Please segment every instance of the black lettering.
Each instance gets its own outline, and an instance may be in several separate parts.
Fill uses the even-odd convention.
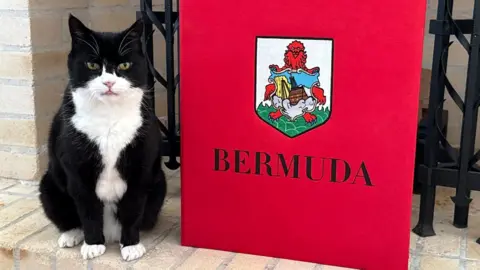
[[[267,173],[267,175],[272,176],[272,169],[270,164],[271,158],[269,154],[264,152],[256,152],[255,161],[255,174],[259,175],[263,175],[262,174],[261,166],[264,165]],[[265,155],[265,160],[266,161],[262,162],[262,153],[264,157]]]
[[[364,178],[364,180],[367,186],[373,186],[373,185],[366,166],[364,162],[362,162],[353,180],[352,184],[355,184],[356,179],[359,178]],[[362,173],[362,175],[359,174],[361,169]]]
[[[287,163],[283,154],[278,154],[278,160],[280,164],[278,164],[277,171],[277,175],[279,176],[283,176],[288,177],[290,173],[291,168],[293,171],[293,177],[291,178],[299,178],[299,155],[294,155],[290,161],[289,165],[287,165]],[[280,165],[282,167],[284,175],[280,175]],[[292,165],[293,167],[293,169],[292,169]]]
[[[226,150],[222,149],[216,149],[216,148],[214,149],[215,155],[215,171],[228,171],[230,167],[230,165],[228,161],[227,160],[228,156],[228,152]],[[220,162],[223,161],[224,161],[224,169],[220,169]],[[221,152],[222,154],[223,157],[221,157]]]
[[[350,176],[351,172],[351,169],[349,165],[346,161],[339,159],[332,159],[331,168],[331,182],[339,182],[337,178],[337,161],[341,161],[345,164],[344,179],[340,181],[343,182],[347,181]]]
[[[325,158],[322,158],[322,166],[321,171],[322,173],[320,178],[314,178],[313,176],[313,172],[312,159],[315,157],[310,156],[306,156],[306,177],[313,181],[319,181],[323,178],[324,174],[325,160]]]
[[[247,151],[237,150],[236,150],[234,151],[235,155],[234,161],[235,167],[235,172],[237,173],[250,174],[250,168],[249,168],[245,171],[240,171],[240,167],[241,165],[245,165],[245,158],[243,158],[241,157],[241,153],[245,153],[247,158],[248,156],[249,158],[249,154]]]

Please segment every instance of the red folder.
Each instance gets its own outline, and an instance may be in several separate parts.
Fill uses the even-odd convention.
[[[180,4],[181,144],[182,208],[182,245],[254,254],[369,270],[403,270],[408,268],[410,219],[420,77],[426,1],[395,1],[386,3],[380,0],[293,1],[289,0],[264,1],[244,0],[240,1],[182,0]]]

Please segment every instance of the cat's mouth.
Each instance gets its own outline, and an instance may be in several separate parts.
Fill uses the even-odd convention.
[[[102,95],[107,96],[116,96],[119,94],[114,92],[110,89],[108,90],[103,93],[102,94]]]

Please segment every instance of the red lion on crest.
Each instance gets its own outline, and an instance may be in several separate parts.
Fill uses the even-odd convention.
[[[298,41],[293,41],[288,45],[284,55],[284,66],[280,68],[276,65],[270,65],[269,68],[277,72],[281,72],[287,69],[297,70],[301,69],[309,73],[314,73],[319,72],[319,68],[317,67],[310,69],[306,67],[307,55],[305,48],[302,42]]]

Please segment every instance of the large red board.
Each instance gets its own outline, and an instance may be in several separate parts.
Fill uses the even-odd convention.
[[[182,212],[182,244],[192,246],[277,257],[370,270],[403,270],[408,268],[409,232],[420,77],[426,1],[340,0],[297,1],[285,0],[267,1],[245,0],[240,1],[180,0],[181,144]],[[306,65],[296,61],[303,48],[307,52]],[[293,92],[295,85],[305,90]],[[287,52],[287,65],[283,60]]]

